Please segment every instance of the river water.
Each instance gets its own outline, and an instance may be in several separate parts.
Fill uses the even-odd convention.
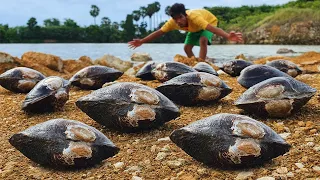
[[[130,56],[135,52],[140,52],[149,53],[154,61],[172,61],[174,56],[177,54],[185,55],[183,48],[184,44],[145,44],[135,50],[129,49],[127,43],[116,43],[112,44],[106,43],[100,44],[79,43],[75,44],[0,44],[0,52],[6,52],[13,56],[21,57],[22,54],[29,51],[41,52],[59,56],[63,59],[77,59],[84,55],[88,56],[94,60],[106,54],[110,54],[125,60],[130,60]],[[261,57],[280,55],[276,53],[279,48],[286,48],[291,49],[298,53],[293,53],[285,54],[285,56],[297,56],[305,52],[312,51],[320,52],[320,46],[285,45],[212,45],[208,47],[208,57],[216,59],[216,62],[220,63],[224,61],[232,60],[236,55],[243,54],[251,59],[255,59]],[[194,53],[197,57],[199,52],[199,47],[194,47]]]

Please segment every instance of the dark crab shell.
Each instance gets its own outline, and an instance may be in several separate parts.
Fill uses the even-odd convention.
[[[289,75],[273,67],[265,65],[251,65],[242,70],[240,75],[237,79],[238,83],[244,87],[247,88],[249,88],[254,85],[258,83],[273,77],[290,77]]]
[[[171,100],[179,104],[184,105],[196,105],[200,103],[209,103],[217,101],[231,93],[232,89],[218,77],[214,75],[202,72],[195,72],[193,73],[187,73],[176,77],[168,81],[161,85],[156,88],[159,91]]]
[[[285,117],[290,115],[294,112],[297,111],[310,100],[311,97],[315,95],[316,90],[308,85],[294,79],[290,77],[274,77],[259,83],[253,86],[246,91],[235,101],[235,105],[240,108],[250,113],[262,116],[279,117]]]
[[[22,105],[22,109],[27,112],[37,113],[54,111],[56,110],[60,110],[64,105],[69,98],[69,91],[70,85],[69,81],[66,80],[60,77],[55,76],[51,76],[42,80],[27,94],[25,99]]]
[[[83,89],[88,89],[93,90],[101,88],[106,82],[111,82],[118,79],[119,77],[123,75],[123,72],[117,70],[109,67],[97,65],[93,66],[90,66],[86,67],[79,71],[69,80],[71,84],[71,85],[79,87]]]
[[[193,68],[195,69],[195,70],[199,72],[203,72],[211,74],[218,76],[218,73],[214,70],[212,66],[211,67],[208,63],[202,62],[197,63]]]
[[[155,78],[152,74],[151,71],[156,67],[157,63],[155,62],[147,62],[136,74],[135,76],[143,80],[155,80]]]
[[[187,65],[177,62],[166,62],[164,63],[159,63],[152,71],[153,76],[158,80],[161,82],[164,82],[169,80],[173,78],[182,74],[191,72],[195,72],[197,71]]]
[[[37,163],[45,166],[49,166],[58,168],[69,167],[86,167],[94,165],[101,162],[103,160],[113,156],[118,153],[119,149],[103,134],[95,128],[75,120],[57,119],[53,119],[42,123],[38,124],[14,135],[9,139],[10,144],[17,149],[28,158]]]
[[[303,70],[294,63],[290,61],[286,60],[273,60],[273,61],[266,63],[266,65],[271,66],[283,72],[288,74],[293,77],[297,77],[295,76],[302,74]]]
[[[285,153],[288,152],[291,146],[284,141],[280,136],[269,127],[263,123],[255,120],[246,116],[241,115],[222,113],[224,114],[217,114],[192,123],[189,125],[171,132],[170,138],[175,144],[196,160],[210,166],[221,168],[243,168],[250,167],[261,164]]]
[[[32,89],[33,89],[36,84],[40,81],[46,77],[41,73],[35,70],[29,68],[23,67],[17,67],[7,71],[0,75],[0,85],[6,89],[13,92],[22,93],[27,93]]]
[[[242,70],[247,67],[253,65],[253,63],[249,61],[241,60],[234,60],[230,61],[223,63],[221,67],[219,68],[223,71],[233,77],[239,76]]]
[[[76,101],[76,105],[84,112],[94,120],[103,125],[109,128],[112,128],[121,131],[131,132],[145,129],[149,129],[160,126],[165,123],[179,116],[180,114],[178,107],[162,94],[156,90],[140,84],[127,82],[121,83],[119,82],[95,91],[88,95],[80,98]]]

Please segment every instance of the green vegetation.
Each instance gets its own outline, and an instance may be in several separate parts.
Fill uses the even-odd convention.
[[[134,38],[140,38],[145,36],[157,29],[161,27],[164,23],[159,21],[159,13],[161,6],[160,2],[156,2],[140,7],[127,16],[125,20],[120,22],[113,22],[107,17],[101,17],[101,25],[96,25],[96,18],[99,14],[100,10],[96,5],[92,5],[88,14],[94,18],[94,24],[87,27],[80,27],[73,19],[65,19],[63,22],[55,18],[49,18],[43,21],[43,26],[39,26],[36,18],[32,17],[26,22],[26,26],[10,27],[7,25],[0,25],[0,43],[28,43],[51,42],[70,42],[101,43],[107,43],[126,42]],[[250,31],[258,27],[268,27],[274,25],[279,25],[296,21],[320,21],[320,0],[296,0],[283,5],[271,6],[267,5],[257,6],[243,6],[234,8],[226,7],[204,7],[216,15],[219,20],[219,27],[225,30],[238,30],[243,32]],[[162,38],[155,40],[155,42],[166,43],[172,43],[183,42],[185,34],[178,31],[173,31],[166,34]],[[164,10],[165,14],[169,16],[169,5]],[[149,26],[148,31],[145,18],[149,18]]]

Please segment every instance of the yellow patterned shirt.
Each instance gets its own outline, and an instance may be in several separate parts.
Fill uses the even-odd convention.
[[[217,26],[218,21],[216,17],[211,13],[207,10],[203,9],[197,9],[193,10],[188,10],[186,11],[188,23],[188,27],[186,27],[182,28],[177,25],[173,19],[174,18],[170,18],[161,28],[162,31],[164,32],[168,32],[174,30],[182,30],[190,32],[197,32],[201,30],[205,30],[208,24],[209,24],[213,26]]]

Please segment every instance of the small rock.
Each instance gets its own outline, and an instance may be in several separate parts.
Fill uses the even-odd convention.
[[[132,179],[133,180],[142,180],[142,178],[137,176],[133,176]]]
[[[313,149],[314,151],[319,152],[320,150],[320,146],[315,146]]]
[[[305,127],[306,124],[304,123],[306,122],[300,121],[299,120],[298,125],[301,127]]]
[[[114,167],[117,169],[119,169],[123,167],[124,165],[124,163],[122,162],[118,162],[114,164]]]
[[[320,175],[320,167],[319,166],[315,166],[311,169],[313,169],[313,171]]]
[[[287,167],[279,167],[281,168],[277,168],[276,171],[276,172],[280,174],[284,174],[288,173],[288,171]]]
[[[179,159],[177,160],[171,161],[167,161],[167,163],[166,163],[168,167],[170,167],[172,169],[177,168],[184,165],[185,164],[185,160],[183,159]]]
[[[169,137],[164,137],[166,138],[161,138],[156,141],[171,141]]]
[[[317,133],[317,129],[312,129],[311,128],[310,133],[313,134]]]
[[[291,134],[292,133],[283,133],[279,134],[283,139],[287,139]]]
[[[314,140],[314,138],[305,138],[305,141],[308,142],[313,142]]]
[[[208,174],[208,173],[207,169],[203,168],[201,168],[197,170],[197,172],[200,176],[204,176]]]
[[[307,163],[309,159],[307,158],[309,157],[305,156],[301,158],[301,160],[302,162]]]
[[[313,127],[314,125],[315,124],[311,121],[307,121],[305,126],[308,127]]]
[[[138,166],[132,166],[128,168],[123,172],[130,172],[128,173],[133,172],[141,172],[142,168]]]
[[[273,177],[266,176],[264,177],[259,178],[256,180],[275,180],[275,178]]]
[[[300,169],[304,168],[304,165],[301,163],[295,163],[296,166]]]
[[[164,152],[160,152],[156,155],[158,156],[154,159],[159,160],[163,160],[167,155],[168,154]]]
[[[251,171],[242,171],[244,172],[240,172],[235,179],[236,180],[245,180],[252,176],[253,176],[253,172]]]
[[[294,173],[292,172],[288,172],[287,175],[287,177],[292,177],[293,178],[294,177]]]
[[[313,147],[315,145],[314,142],[308,142],[306,145],[310,147]]]
[[[156,144],[155,146],[154,144],[151,148],[151,152],[156,152],[157,148]]]
[[[164,146],[160,151],[166,152],[170,152],[170,146],[168,144]]]

